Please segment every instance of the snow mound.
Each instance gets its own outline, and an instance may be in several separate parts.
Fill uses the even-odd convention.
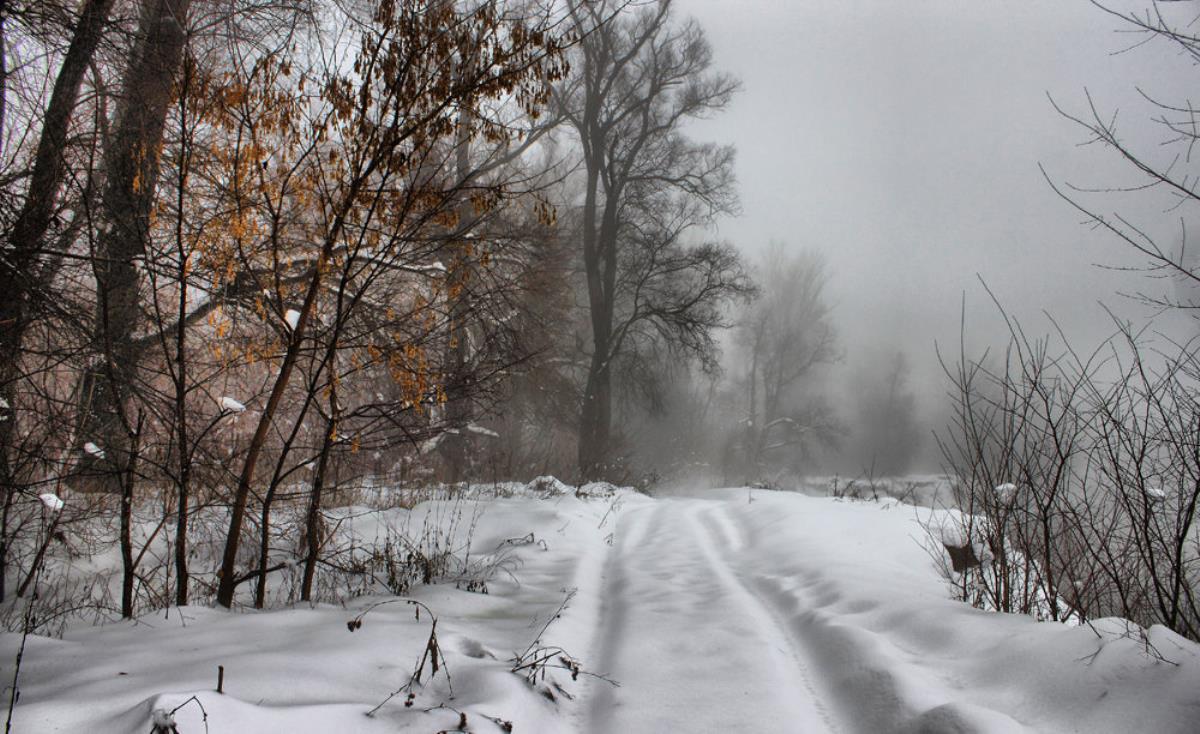
[[[609,497],[621,490],[615,485],[608,482],[600,481],[598,482],[591,482],[583,485],[576,490],[576,495],[582,497]]]
[[[548,475],[544,475],[536,478],[526,484],[526,490],[533,494],[549,496],[555,496],[564,495],[572,491],[573,488],[555,477]]]

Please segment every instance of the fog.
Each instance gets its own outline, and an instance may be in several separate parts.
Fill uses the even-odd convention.
[[[718,231],[752,256],[773,240],[824,251],[830,267],[829,295],[843,353],[841,367],[830,371],[830,393],[849,399],[858,376],[903,350],[912,365],[911,379],[925,423],[934,423],[947,389],[934,344],[957,355],[962,308],[972,349],[1002,341],[1007,333],[981,282],[1033,333],[1050,330],[1049,312],[1074,342],[1091,346],[1114,328],[1103,303],[1123,318],[1144,321],[1152,312],[1129,295],[1156,292],[1170,285],[1116,268],[1141,265],[1115,238],[1081,225],[1082,216],[1055,194],[1038,165],[1057,183],[1109,189],[1134,181],[1110,151],[1084,144],[1087,132],[1058,113],[1049,99],[1073,114],[1087,113],[1086,89],[1106,116],[1117,110],[1120,134],[1152,156],[1165,135],[1139,93],[1184,100],[1190,62],[1162,42],[1137,46],[1126,25],[1085,0],[1047,2],[926,0],[902,4],[866,0],[733,3],[721,0],[687,0],[677,9],[700,20],[714,48],[715,66],[740,76],[744,87],[726,112],[694,127],[697,137],[737,145],[742,214],[721,220]],[[1179,241],[1179,212],[1168,212],[1161,198],[1108,193],[1094,200],[1101,212],[1119,211],[1164,243]],[[1155,328],[1187,329],[1186,319],[1177,314],[1160,317]],[[926,468],[937,464],[931,441],[924,441]],[[846,457],[840,468],[853,471],[863,458]]]

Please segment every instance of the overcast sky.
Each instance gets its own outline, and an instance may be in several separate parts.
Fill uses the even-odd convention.
[[[1134,41],[1119,22],[1083,0],[678,0],[677,11],[700,20],[713,46],[717,68],[739,76],[745,87],[726,113],[695,128],[697,138],[736,144],[743,215],[720,223],[720,234],[752,253],[774,238],[794,247],[815,246],[826,252],[831,265],[833,298],[848,368],[903,347],[911,355],[923,393],[943,392],[933,350],[934,342],[956,349],[961,300],[966,293],[969,325],[982,335],[995,334],[996,321],[976,276],[982,276],[1006,304],[1036,332],[1049,327],[1039,310],[1046,309],[1084,342],[1110,331],[1098,300],[1131,317],[1139,310],[1115,293],[1148,287],[1135,276],[1094,267],[1130,263],[1126,253],[1111,240],[1080,225],[1081,217],[1054,194],[1038,170],[1039,161],[1057,179],[1092,186],[1131,182],[1110,154],[1096,147],[1079,147],[1085,133],[1056,113],[1046,95],[1072,111],[1084,111],[1086,87],[1103,110],[1120,108],[1122,129],[1129,139],[1146,141],[1150,150],[1164,136],[1149,122],[1135,86],[1178,100],[1193,78],[1191,67],[1163,43],[1113,55]],[[1107,206],[1135,216],[1166,238],[1175,237],[1170,215],[1127,198],[1108,197]]]

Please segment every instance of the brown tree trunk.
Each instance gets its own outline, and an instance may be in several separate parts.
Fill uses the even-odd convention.
[[[449,310],[448,377],[447,426],[449,431],[442,440],[447,472],[446,481],[453,485],[464,479],[466,469],[468,436],[467,427],[471,420],[470,392],[468,362],[468,341],[467,322],[472,305],[470,297],[472,260],[475,254],[471,250],[471,240],[465,235],[452,245],[453,249],[447,274],[450,303]],[[473,213],[466,189],[470,175],[470,119],[464,112],[465,119],[460,122],[456,142],[456,164],[458,181],[463,190],[457,212],[457,228],[459,232],[468,232]]]
[[[0,263],[0,341],[0,397],[8,407],[0,411],[0,483],[4,488],[4,522],[0,528],[0,601],[4,600],[7,565],[7,517],[16,487],[12,450],[17,431],[15,408],[24,333],[29,324],[29,308],[43,278],[39,278],[35,267],[46,233],[50,226],[64,178],[65,165],[63,153],[72,116],[75,110],[83,77],[99,43],[113,0],[89,0],[82,8],[71,42],[58,73],[45,114],[24,202],[8,238],[9,249]],[[6,62],[0,71],[5,77],[5,93],[7,72]]]
[[[99,435],[109,468],[107,485],[114,490],[130,459],[125,440],[129,427],[121,425],[122,406],[133,396],[140,353],[133,338],[140,320],[140,279],[136,262],[146,254],[167,111],[171,102],[173,74],[180,64],[187,36],[184,26],[190,0],[143,0],[137,40],[126,70],[117,121],[106,160],[107,180],[102,202],[102,222],[94,263],[98,301],[96,328],[97,351],[107,357],[106,369],[92,373],[94,384],[92,408],[82,416],[81,442]]]
[[[312,601],[312,589],[322,538],[321,516],[322,498],[327,471],[338,426],[337,369],[334,359],[336,355],[335,349],[330,349],[328,357],[331,377],[329,397],[329,413],[313,483],[305,523],[305,558],[301,594],[301,601]]]
[[[122,561],[122,590],[121,613],[123,618],[132,618],[134,611],[134,585],[136,578],[136,563],[133,553],[132,525],[133,521],[133,506],[135,494],[137,463],[140,436],[142,427],[142,419],[139,415],[137,426],[130,438],[130,453],[125,465],[125,471],[121,481],[120,532],[120,546]]]
[[[310,279],[299,317],[293,330],[278,373],[254,434],[248,447],[231,509],[230,522],[220,570],[217,597],[218,603],[229,609],[232,605],[237,584],[236,565],[246,507],[254,480],[258,461],[263,450],[273,421],[298,359],[302,342],[335,245],[340,240],[348,210],[373,168],[368,166],[347,188],[344,198],[339,207],[339,214],[328,232]]]

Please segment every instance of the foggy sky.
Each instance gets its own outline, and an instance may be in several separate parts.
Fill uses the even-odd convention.
[[[1093,266],[1137,263],[1112,238],[1080,225],[1082,217],[1054,194],[1038,169],[1039,161],[1056,180],[1091,186],[1114,186],[1134,181],[1110,154],[1095,146],[1079,147],[1086,134],[1055,111],[1046,94],[1071,111],[1083,113],[1086,87],[1103,110],[1120,109],[1121,132],[1151,150],[1162,139],[1135,87],[1180,101],[1195,70],[1172,49],[1161,43],[1114,55],[1137,39],[1113,31],[1125,27],[1084,0],[789,0],[679,0],[677,12],[700,20],[714,48],[715,67],[741,77],[744,88],[726,113],[692,127],[697,138],[736,144],[743,215],[721,221],[718,233],[753,254],[775,238],[793,247],[816,246],[828,254],[832,272],[831,290],[848,373],[901,347],[909,353],[923,400],[943,395],[946,387],[934,354],[934,344],[957,351],[961,301],[966,293],[968,326],[980,344],[998,339],[1000,322],[978,281],[979,275],[1034,333],[1050,328],[1040,310],[1050,311],[1072,337],[1087,345],[1112,331],[1098,300],[1132,319],[1147,312],[1117,293],[1163,287],[1130,274]],[[1160,203],[1109,195],[1101,204],[1130,215],[1168,242],[1178,235]]]

